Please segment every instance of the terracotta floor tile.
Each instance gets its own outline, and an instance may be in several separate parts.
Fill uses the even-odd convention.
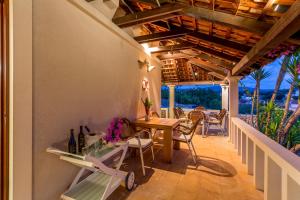
[[[167,164],[162,161],[162,154],[161,147],[155,149],[156,157],[154,162],[151,161],[151,155],[149,152],[145,154],[146,176],[142,176],[140,161],[138,156],[126,160],[127,166],[124,167],[124,170],[133,170],[136,175],[137,188],[133,191],[129,192],[122,187],[118,188],[111,196],[108,200],[186,200],[263,200],[263,192],[256,190],[253,184],[253,177],[247,174],[246,166],[241,163],[241,159],[238,155],[232,144],[228,143],[228,138],[223,136],[211,136],[203,137],[197,134],[193,140],[198,156],[197,166],[195,166],[189,153],[188,148],[185,144],[181,144],[181,150],[174,150],[174,162],[171,164]]]

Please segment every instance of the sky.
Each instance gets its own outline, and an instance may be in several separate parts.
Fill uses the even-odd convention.
[[[261,81],[261,89],[274,89],[279,71],[281,66],[282,58],[278,58],[273,62],[265,66],[263,68],[271,73],[271,76]],[[255,86],[255,80],[253,79],[249,76],[247,76],[241,81],[246,85],[244,86],[254,88]],[[282,89],[286,89],[289,88],[289,83],[288,85],[287,79],[289,78],[288,75],[286,75],[282,83],[280,88]]]

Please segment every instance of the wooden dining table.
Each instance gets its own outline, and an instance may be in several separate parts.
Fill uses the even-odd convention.
[[[146,128],[155,129],[159,129],[163,130],[163,157],[164,161],[170,163],[172,162],[173,152],[173,129],[179,125],[180,121],[179,119],[161,118],[152,118],[148,121],[145,121],[144,117],[139,119],[137,119],[134,123],[136,127]],[[179,147],[178,144],[177,147]]]

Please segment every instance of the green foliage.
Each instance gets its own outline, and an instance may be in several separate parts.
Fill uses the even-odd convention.
[[[152,106],[153,103],[152,103],[148,97],[146,97],[145,100],[141,99],[145,108],[148,109]]]
[[[175,92],[175,99],[176,103],[181,104],[192,104],[198,106],[203,106],[207,108],[214,109],[221,109],[221,97],[220,93],[209,88],[203,88],[183,89],[177,89],[176,87]]]
[[[269,77],[271,74],[270,72],[265,70],[266,69],[261,68],[251,73],[250,75],[254,80],[259,81],[260,81]]]
[[[278,107],[275,104],[271,105],[270,103],[266,105],[268,106],[262,107],[261,108],[262,110],[260,116],[259,116],[263,123],[264,119],[263,120],[262,117],[267,110],[272,109],[271,112],[271,121],[269,125],[269,131],[270,129],[269,137],[276,141],[277,137],[278,129],[280,123],[283,116],[283,109],[282,109]],[[288,138],[287,146],[286,146],[288,149],[296,145],[296,144],[300,144],[300,120],[298,120],[292,127],[290,130]],[[265,124],[262,123],[260,129],[261,132],[264,132],[265,128]],[[288,117],[293,113],[291,112],[289,112]]]
[[[297,144],[300,144],[300,120],[298,120],[293,126],[290,130],[287,144],[287,148],[289,149]]]

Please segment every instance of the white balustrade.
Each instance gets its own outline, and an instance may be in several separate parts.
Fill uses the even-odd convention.
[[[242,120],[236,117],[232,117],[230,124],[231,129],[229,139],[233,144],[234,148],[237,149],[237,154],[241,156],[241,162],[246,165],[247,169],[249,175],[253,175],[254,179],[254,184],[257,189],[264,191],[264,200],[300,200],[300,157],[299,157],[277,143]]]

